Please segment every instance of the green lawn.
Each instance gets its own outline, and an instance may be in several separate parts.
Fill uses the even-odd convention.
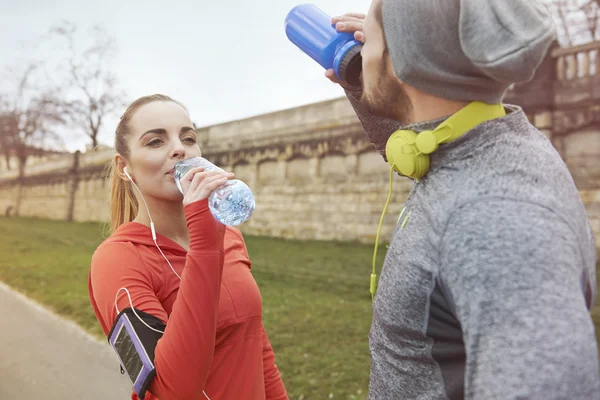
[[[246,240],[253,266],[253,274],[260,288],[263,299],[265,324],[284,382],[292,400],[305,399],[366,399],[370,364],[367,337],[371,320],[371,303],[368,289],[373,247],[354,243],[304,242],[262,238],[247,236]],[[56,312],[73,320],[93,334],[104,339],[89,304],[87,292],[87,279],[91,255],[102,240],[103,225],[94,223],[70,223],[29,218],[0,218],[0,280],[33,298]],[[381,245],[378,260],[380,266],[385,252],[385,245]]]
[[[373,246],[353,243],[311,242],[290,241],[247,236],[246,239],[253,265],[254,274],[263,295],[265,325],[276,354],[278,364],[291,399],[365,399],[368,385],[369,360],[367,337],[371,319],[371,306],[368,286]],[[101,337],[101,332],[90,307],[87,295],[87,277],[91,255],[102,239],[103,225],[94,223],[70,223],[29,218],[0,218],[0,280],[44,304],[54,311],[75,321],[96,336]],[[600,333],[600,304],[592,312],[597,328]],[[385,253],[384,244],[378,257],[378,269]]]

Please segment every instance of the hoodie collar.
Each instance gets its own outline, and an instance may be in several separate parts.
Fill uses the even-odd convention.
[[[156,247],[152,237],[151,229],[147,226],[137,222],[129,222],[121,225],[105,242],[129,242],[136,244],[153,247]],[[167,237],[157,232],[156,231],[157,243],[161,250],[174,254],[179,254],[184,255],[188,253],[182,246]]]

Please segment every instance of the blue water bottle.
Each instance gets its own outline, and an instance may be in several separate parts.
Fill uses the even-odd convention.
[[[304,4],[294,7],[288,14],[285,21],[285,29],[288,39],[319,64],[326,69],[332,68],[339,79],[352,86],[360,86],[360,74],[362,70],[362,59],[360,55],[362,44],[354,39],[353,34],[337,31],[331,22],[331,17],[312,4]]]

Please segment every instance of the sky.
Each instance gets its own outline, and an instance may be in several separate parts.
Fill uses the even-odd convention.
[[[187,107],[195,124],[201,127],[344,96],[340,87],[325,79],[322,67],[302,52],[286,38],[284,27],[285,17],[291,9],[302,2],[287,0],[227,1],[185,0],[153,1],[145,0],[63,0],[59,2],[44,0],[0,0],[0,69],[4,70],[7,66],[19,68],[31,57],[54,59],[64,54],[40,44],[40,38],[53,26],[66,19],[83,30],[99,24],[116,40],[117,52],[109,65],[117,77],[119,86],[127,93],[127,102],[144,95],[162,93],[177,99]],[[348,12],[368,12],[370,0],[319,0],[315,5],[332,17]],[[118,114],[104,125],[99,136],[100,143],[112,145]],[[70,133],[66,150],[82,150],[89,141],[85,136]],[[0,84],[0,91],[15,82],[4,79]],[[82,34],[82,45],[88,39]]]

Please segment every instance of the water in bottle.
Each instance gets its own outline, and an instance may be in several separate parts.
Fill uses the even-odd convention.
[[[210,211],[217,220],[225,225],[232,226],[238,225],[248,220],[252,214],[255,208],[255,203],[253,195],[249,187],[243,181],[236,179],[231,179],[214,191],[210,196],[208,200]],[[180,183],[180,179],[192,168],[199,167],[204,167],[205,171],[214,171],[225,172],[223,170],[202,157],[194,157],[177,162],[174,167],[174,176],[177,187],[183,193]]]

